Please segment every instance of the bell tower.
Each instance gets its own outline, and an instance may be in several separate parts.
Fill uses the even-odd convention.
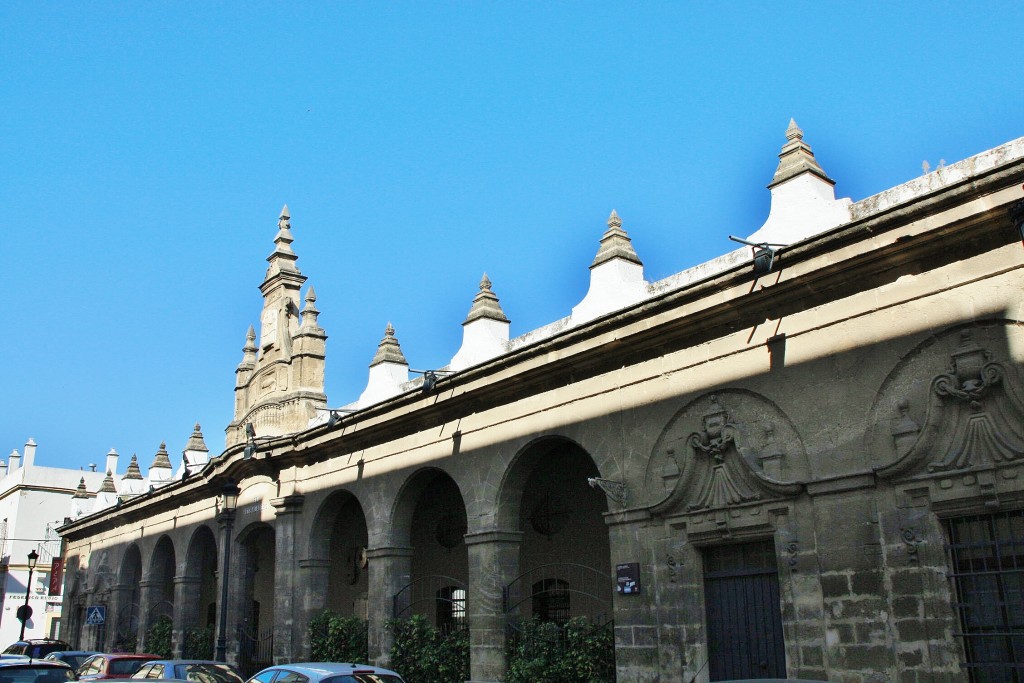
[[[293,241],[288,208],[285,204],[279,217],[274,251],[267,257],[269,266],[260,289],[264,299],[261,313],[259,335],[250,325],[243,350],[243,358],[236,371],[234,419],[226,430],[226,445],[230,447],[246,440],[246,423],[251,424],[257,436],[275,436],[303,430],[318,408],[325,408],[324,377],[326,334],[317,321],[316,294],[311,286],[307,289],[304,308],[300,311],[300,290],[307,279],[296,266],[297,256],[291,247]]]

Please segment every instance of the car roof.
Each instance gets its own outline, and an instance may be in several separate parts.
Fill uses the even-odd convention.
[[[34,659],[27,658],[22,658],[0,659],[0,668],[14,667],[19,666],[34,666],[32,667],[43,666],[57,668],[72,668],[66,663],[58,660]]]
[[[176,665],[191,664],[200,664],[223,665],[231,666],[226,662],[222,662],[213,660],[193,659],[195,660],[183,659],[158,659],[148,663],[161,664],[172,664]]]
[[[307,675],[311,674],[315,676],[350,674],[353,670],[372,671],[373,673],[388,674],[399,676],[396,672],[366,664],[352,663],[322,662],[301,662],[277,665],[267,668],[275,670],[287,669]]]

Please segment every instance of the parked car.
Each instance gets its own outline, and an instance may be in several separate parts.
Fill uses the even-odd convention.
[[[70,666],[62,662],[37,659],[25,659],[11,658],[9,659],[0,659],[0,679],[6,683],[65,683],[75,680],[75,672]]]
[[[22,655],[30,658],[41,659],[52,652],[72,649],[69,643],[61,640],[51,639],[33,639],[29,640],[18,641],[9,646],[4,650],[3,654],[8,655]]]
[[[161,658],[157,655],[145,654],[113,653],[114,654],[103,653],[94,655],[83,662],[77,671],[78,680],[122,679],[131,677],[144,663]]]
[[[253,676],[247,683],[404,683],[403,679],[395,672],[369,665],[341,663],[313,662],[278,665],[264,669]]]
[[[91,656],[99,653],[96,651],[83,651],[65,650],[52,652],[46,655],[44,659],[60,661],[66,663],[76,670],[80,667],[82,663]]]
[[[243,683],[244,679],[234,667],[223,662],[207,660],[154,660],[145,663],[130,677],[134,679],[154,679],[192,681],[198,683]]]

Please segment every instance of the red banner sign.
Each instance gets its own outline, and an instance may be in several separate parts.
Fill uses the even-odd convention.
[[[51,596],[61,595],[61,590],[63,578],[63,566],[64,562],[63,558],[53,558],[49,580],[49,587],[48,594]]]

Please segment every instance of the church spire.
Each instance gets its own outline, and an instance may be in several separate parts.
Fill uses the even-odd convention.
[[[597,255],[589,268],[593,268],[613,259],[619,258],[642,266],[642,262],[635,251],[627,234],[622,228],[622,222],[614,208],[607,221],[607,229],[600,241],[600,245]]]
[[[812,149],[803,139],[803,132],[796,123],[792,117],[785,133],[787,140],[779,155],[780,161],[772,181],[767,187],[771,188],[804,173],[811,173],[835,186],[835,181],[828,177],[815,159]]]
[[[315,305],[317,298],[314,288],[311,284],[307,290],[305,298],[305,304],[302,310],[302,322],[301,327],[304,329],[319,329],[317,318],[320,312]]]
[[[257,347],[255,343],[256,335],[254,328],[250,325],[246,334],[246,342],[243,348],[243,358],[238,367],[240,369],[250,369],[254,367],[257,359]]]
[[[382,363],[395,363],[408,365],[407,361],[400,347],[399,342],[395,336],[395,330],[392,324],[389,322],[386,327],[384,336],[379,345],[374,357],[370,364],[370,368]]]
[[[479,318],[486,318],[503,322],[509,322],[501,307],[499,300],[492,290],[492,283],[485,271],[479,284],[479,291],[473,300],[471,308],[463,325],[466,325]]]
[[[291,233],[290,214],[287,203],[282,208],[278,221],[278,232],[274,239],[275,249],[267,259],[270,264],[267,274],[267,280],[278,273],[283,271],[298,273],[298,269],[295,264],[298,257],[290,246],[294,239]]]
[[[279,214],[273,252],[267,258],[269,266],[260,288],[263,300],[258,333],[248,335],[243,360],[236,373],[234,418],[228,426],[226,443],[229,448],[246,440],[245,424],[253,424],[262,436],[275,436],[304,429],[312,413],[327,404],[324,389],[324,370],[326,333],[317,323],[316,293],[310,287],[306,297],[304,310],[300,312],[300,291],[307,278],[296,267],[297,257],[291,246],[293,241],[290,210],[286,204]],[[196,463],[189,457],[188,467]]]

